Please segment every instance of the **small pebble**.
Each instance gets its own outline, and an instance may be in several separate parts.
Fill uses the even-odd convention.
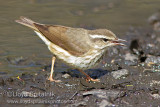
[[[124,56],[125,60],[133,61],[138,60],[138,56],[134,55],[130,53],[128,53]]]
[[[152,62],[153,63],[158,64],[156,63],[160,63],[160,57],[153,56],[149,56],[145,61],[146,64],[147,62],[147,64]]]
[[[120,79],[118,78],[124,77],[128,75],[129,75],[129,71],[126,69],[122,69],[120,70],[114,71],[110,74],[116,79]]]
[[[106,100],[102,100],[99,105],[99,107],[114,107],[116,105],[114,105],[110,102]]]
[[[69,74],[65,74],[61,76],[64,78],[69,78],[71,76]]]
[[[158,94],[149,94],[156,99],[160,99],[160,95]]]

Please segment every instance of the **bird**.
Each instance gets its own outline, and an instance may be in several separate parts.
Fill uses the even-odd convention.
[[[86,76],[86,81],[99,82],[100,82],[100,80],[91,78],[89,75],[84,72],[84,70],[89,69],[97,65],[102,59],[102,57],[109,47],[115,46],[117,45],[124,46],[126,45],[122,42],[127,42],[124,40],[116,37],[116,35],[111,31],[107,29],[98,29],[90,30],[82,28],[76,28],[59,25],[43,24],[38,23],[26,17],[22,16],[17,20],[14,20],[18,23],[26,26],[32,29],[44,42],[47,46],[50,51],[53,55],[52,60],[50,75],[48,79],[49,81],[54,82],[62,82],[61,80],[57,80],[53,78],[54,68],[54,66],[56,58],[67,64],[73,68],[78,70],[83,74]]]

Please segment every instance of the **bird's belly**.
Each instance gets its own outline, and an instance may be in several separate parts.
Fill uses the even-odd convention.
[[[52,47],[48,47],[49,49],[56,57],[69,65],[75,67],[73,68],[82,69],[88,69],[96,65],[100,60],[104,52],[105,51],[102,51],[94,50],[87,53],[82,56],[78,56],[80,57],[72,55],[66,51],[62,49],[59,48],[59,49],[55,46],[54,48],[52,44]]]
[[[74,68],[83,69],[88,69],[96,65],[100,60],[102,56],[102,53],[97,53],[93,54],[85,56],[78,57],[76,56],[71,56],[67,57],[61,56],[57,56],[58,58],[62,60],[66,63],[74,67]]]
[[[100,60],[102,55],[101,54],[94,56],[90,56],[90,58],[79,58],[76,60],[75,67],[76,65],[78,69],[78,67],[81,69],[88,69],[92,67],[97,65],[98,64]]]

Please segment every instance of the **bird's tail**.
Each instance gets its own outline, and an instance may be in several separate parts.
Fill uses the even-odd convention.
[[[38,30],[34,25],[34,23],[37,23],[35,22],[30,19],[23,16],[21,16],[19,20],[15,20],[15,22],[19,23],[28,27],[34,30],[38,31]]]

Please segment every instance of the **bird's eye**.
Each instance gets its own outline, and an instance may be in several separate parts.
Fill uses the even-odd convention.
[[[105,38],[102,40],[106,42],[109,40]]]

